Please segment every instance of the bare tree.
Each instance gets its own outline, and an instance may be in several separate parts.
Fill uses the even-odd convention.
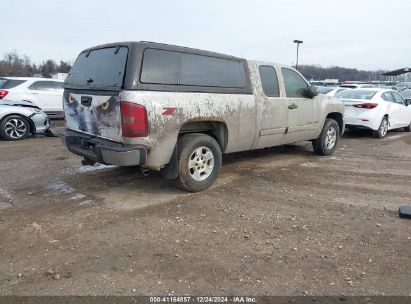
[[[71,66],[69,62],[61,61],[58,65],[54,60],[50,59],[45,61],[39,65],[32,63],[30,59],[26,54],[20,57],[16,51],[11,51],[13,52],[6,53],[0,61],[0,76],[14,76],[27,77],[32,76],[36,74],[40,74],[44,77],[49,78],[54,74],[59,72],[62,73],[67,73],[71,70]]]

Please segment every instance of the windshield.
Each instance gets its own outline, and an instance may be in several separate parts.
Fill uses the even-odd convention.
[[[0,78],[0,89],[10,89],[15,87],[27,81],[25,80],[19,80],[3,78]]]
[[[336,95],[337,98],[346,99],[360,99],[369,100],[373,98],[377,91],[369,90],[353,89],[355,90],[345,90],[338,93]]]
[[[335,88],[331,87],[320,87],[322,86],[318,87],[317,86],[319,94],[326,94],[330,92]]]
[[[110,48],[104,48],[81,53],[76,60],[65,82],[66,85],[90,87],[98,87],[121,88],[123,81],[127,57],[128,52],[128,48],[124,47],[114,47]]]

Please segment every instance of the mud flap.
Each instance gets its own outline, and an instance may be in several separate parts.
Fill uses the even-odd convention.
[[[178,173],[179,175],[178,168],[178,157],[177,144],[176,147],[175,147],[171,158],[169,164],[166,165],[161,171],[162,177],[168,180],[173,180],[178,178]]]
[[[400,206],[399,210],[399,214],[400,218],[406,218],[411,219],[411,206]]]

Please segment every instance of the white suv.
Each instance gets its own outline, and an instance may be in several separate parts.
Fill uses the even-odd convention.
[[[56,79],[37,78],[31,77],[0,77],[0,104],[2,98],[14,101],[19,101],[23,100],[32,102],[41,108],[45,112],[52,117],[58,117],[62,116],[63,109],[62,107],[63,85],[63,81]]]

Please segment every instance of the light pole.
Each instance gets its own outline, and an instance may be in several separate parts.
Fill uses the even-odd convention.
[[[294,40],[294,43],[298,44],[297,45],[297,54],[296,65],[296,69],[298,69],[298,65],[299,51],[299,45],[303,43],[303,41],[301,40]]]

